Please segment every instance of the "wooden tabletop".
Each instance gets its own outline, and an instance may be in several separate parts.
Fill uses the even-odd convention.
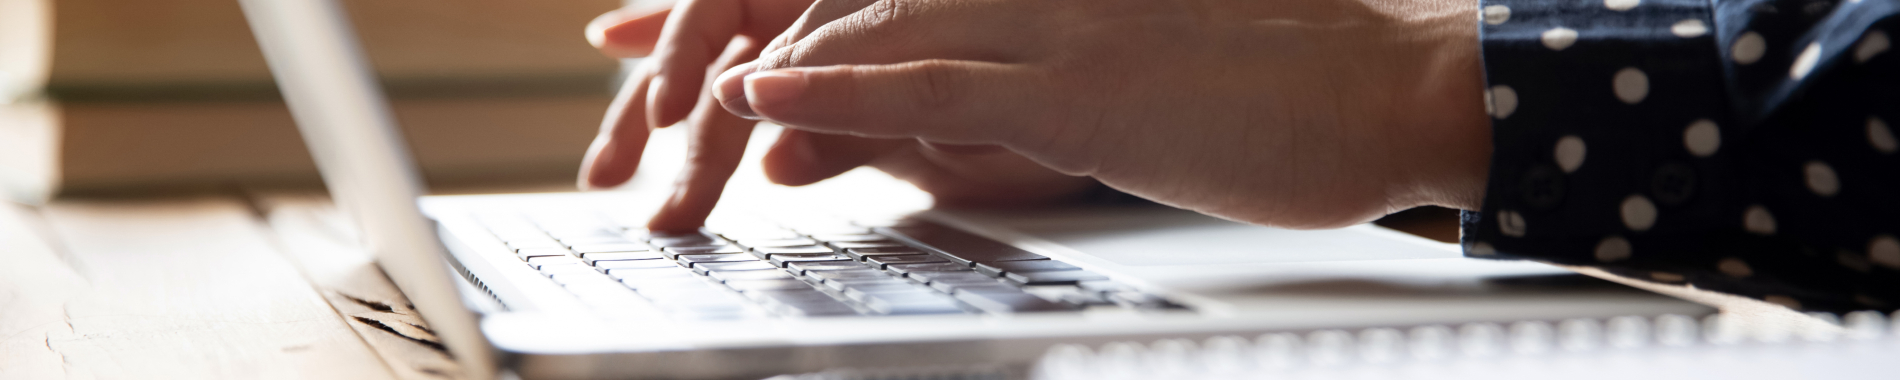
[[[351,247],[353,236],[326,212],[327,202],[311,197],[250,197],[233,195],[131,200],[68,200],[37,207],[0,203],[0,379],[110,378],[249,379],[457,379],[459,370],[439,351],[419,318],[363,253]]]

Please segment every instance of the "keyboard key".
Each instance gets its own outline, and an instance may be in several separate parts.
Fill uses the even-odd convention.
[[[898,247],[866,248],[861,248],[847,249],[844,254],[860,261],[864,261],[869,257],[899,255],[906,255],[925,254],[920,250],[910,247],[900,246]]]
[[[774,311],[784,315],[792,316],[813,317],[840,316],[849,316],[858,314],[856,310],[841,302],[831,300],[827,302],[823,301],[806,303],[784,303],[775,305]]]
[[[1047,259],[1047,257],[1029,252],[991,239],[934,223],[922,222],[917,224],[890,227],[885,230],[907,237],[944,253],[950,261],[968,265],[972,263],[1033,260]]]
[[[617,235],[611,235],[609,236],[595,236],[577,237],[558,239],[561,243],[571,247],[574,246],[597,245],[614,244],[636,244],[644,246],[636,241]]]
[[[653,234],[647,242],[652,246],[664,248],[673,247],[702,246],[714,246],[726,244],[723,240],[696,233],[690,233],[688,234]]]
[[[659,266],[652,268],[634,268],[612,269],[606,271],[608,275],[618,279],[637,278],[664,278],[697,277],[693,272],[685,268],[674,265],[668,266]],[[666,261],[653,260],[656,262],[666,263]]]
[[[1019,288],[991,279],[986,279],[982,280],[942,280],[930,282],[928,286],[935,290],[946,293],[953,293],[958,290],[981,292],[1020,292]]]
[[[949,261],[933,255],[925,255],[919,254],[917,255],[881,256],[874,256],[867,259],[866,262],[881,269],[888,265],[897,264],[936,263],[944,263]]]
[[[868,270],[868,268],[860,263],[849,260],[843,261],[816,261],[794,262],[788,264],[787,268],[800,275],[808,275],[807,272],[816,271],[860,270]]]
[[[791,254],[779,254],[771,256],[769,262],[776,266],[784,267],[790,263],[799,262],[850,262],[849,258],[841,255],[833,254],[799,254],[795,255]]]
[[[701,287],[708,285],[700,277],[689,274],[689,277],[662,278],[623,278],[620,283],[626,287],[641,291],[669,289],[694,288]]]
[[[905,247],[900,243],[889,240],[882,240],[880,241],[858,242],[831,242],[824,244],[836,249],[843,250],[866,248],[888,248]]]
[[[602,270],[623,269],[645,269],[658,268],[677,267],[677,264],[663,260],[603,260],[594,262],[594,267]]]
[[[987,276],[970,271],[964,271],[960,272],[912,272],[906,276],[914,281],[924,283],[928,283],[940,281],[951,281],[974,282],[984,281],[995,283],[994,279]]]
[[[1014,284],[1021,285],[1072,285],[1082,281],[1108,280],[1110,278],[1092,272],[1081,270],[1013,273],[1005,274],[1004,279]]]
[[[823,234],[821,235],[814,235],[810,237],[811,239],[826,242],[861,242],[890,241],[887,237],[875,234]]]
[[[714,271],[758,271],[769,270],[775,272],[784,273],[768,263],[760,261],[750,261],[748,262],[726,262],[698,263],[693,266],[693,270],[697,273],[705,274]]]
[[[802,236],[789,230],[774,228],[752,228],[735,230],[721,229],[720,234],[723,238],[733,241],[762,240],[797,239]]]
[[[801,245],[799,246],[769,247],[758,247],[752,248],[752,252],[757,253],[765,257],[770,257],[781,254],[791,254],[795,255],[802,254],[826,254],[835,253],[831,248],[822,246],[810,245]]]
[[[551,238],[543,237],[533,239],[506,242],[505,244],[511,249],[518,251],[530,249],[561,249],[565,250],[566,246]]]
[[[823,281],[853,279],[888,279],[892,277],[881,272],[868,269],[860,270],[845,270],[808,272],[807,276]]]
[[[639,265],[629,264],[622,264],[620,268],[607,269],[607,273],[611,276],[618,276],[622,277],[642,272],[647,270],[671,268],[681,268],[677,264],[665,261],[657,260],[642,260],[633,262]]]
[[[639,252],[650,251],[652,248],[644,244],[627,243],[625,244],[600,244],[578,245],[572,247],[572,251],[581,253],[610,252]]]
[[[568,274],[594,274],[598,273],[594,269],[581,264],[559,264],[555,265],[549,265],[543,266],[538,270],[545,275]]]
[[[827,288],[841,292],[852,287],[873,287],[892,284],[907,286],[913,286],[909,282],[888,277],[882,278],[854,278],[832,279],[826,279],[823,284]]]
[[[880,314],[893,315],[954,314],[961,314],[965,312],[954,299],[935,293],[925,293],[921,296],[916,293],[909,294],[878,294],[868,295],[862,302],[868,308]]]
[[[776,280],[782,279],[787,280],[796,281],[791,275],[782,271],[774,270],[742,270],[738,271],[713,271],[709,273],[709,277],[722,281],[730,282],[737,281]]]
[[[1081,268],[1054,260],[1028,260],[1026,261],[1016,261],[977,263],[973,268],[978,272],[993,277],[1000,277],[1007,273],[1077,270]]]
[[[815,303],[827,301],[835,301],[831,296],[807,286],[802,288],[778,289],[765,289],[742,292],[744,296],[757,302],[765,304],[786,303]]]
[[[860,299],[867,294],[898,293],[919,293],[940,294],[925,287],[908,282],[884,281],[872,281],[870,282],[848,282],[844,284],[844,294],[853,299]]]
[[[602,275],[597,272],[589,271],[583,272],[553,274],[549,276],[556,284],[567,285],[589,283],[603,283],[607,284],[618,285],[616,282],[607,277]]]
[[[868,234],[872,233],[870,229],[865,227],[853,226],[840,223],[829,225],[818,225],[819,223],[812,223],[812,225],[800,226],[793,226],[794,231],[807,235],[838,235],[861,234]]]
[[[757,258],[749,255],[737,253],[731,253],[727,254],[683,254],[677,256],[678,262],[689,267],[710,263],[758,262]]]
[[[662,250],[662,256],[671,259],[675,259],[678,255],[693,254],[729,254],[744,253],[745,251],[737,246],[725,245],[719,246],[674,247],[667,247]]]
[[[1019,292],[987,292],[959,291],[953,295],[958,300],[989,313],[1004,314],[1027,312],[1056,311],[1072,310],[1069,306],[1048,301],[1030,294]]]
[[[549,265],[562,265],[566,264],[585,265],[581,260],[568,256],[563,255],[561,256],[541,256],[531,257],[527,259],[528,264],[532,267],[539,269],[544,266]]]
[[[583,254],[582,261],[590,265],[598,261],[635,260],[655,260],[663,258],[659,254],[652,252],[605,252],[603,253],[593,253]]]
[[[782,278],[772,279],[746,280],[728,280],[724,283],[735,290],[743,292],[765,290],[811,289],[811,285],[791,278],[787,276]],[[722,274],[733,273],[763,273],[761,272],[714,272],[714,276],[717,277]]]
[[[810,239],[802,238],[794,238],[792,239],[777,239],[755,240],[744,240],[736,242],[740,246],[751,248],[778,247],[808,246],[818,244],[818,242]]]
[[[532,257],[553,256],[568,256],[572,253],[566,248],[530,248],[526,249],[519,249],[516,253],[521,260],[525,261]]]
[[[895,274],[904,275],[914,272],[939,272],[954,271],[969,272],[970,268],[960,264],[943,262],[937,263],[899,264],[888,265],[885,269]]]

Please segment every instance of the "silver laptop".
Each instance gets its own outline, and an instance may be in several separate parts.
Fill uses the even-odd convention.
[[[1325,231],[1291,231],[1239,224],[1160,206],[1099,206],[1046,211],[934,211],[915,189],[875,172],[857,172],[809,188],[787,189],[740,181],[705,229],[696,233],[656,234],[636,229],[664,197],[664,181],[641,180],[622,192],[423,197],[422,183],[338,4],[328,0],[244,0],[245,11],[334,199],[358,224],[386,274],[401,288],[473,379],[515,374],[528,378],[753,378],[826,369],[974,365],[1000,369],[1027,364],[1053,344],[1358,327],[1709,312],[1704,306],[1616,286],[1574,284],[1567,271],[1539,264],[1463,259],[1456,247],[1368,225]]]

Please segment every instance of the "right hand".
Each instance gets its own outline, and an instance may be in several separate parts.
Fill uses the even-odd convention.
[[[700,226],[715,205],[743,155],[752,128],[757,122],[730,114],[713,98],[708,71],[721,72],[753,60],[766,48],[785,45],[820,25],[796,25],[814,0],[684,0],[673,6],[660,9],[621,9],[598,16],[587,28],[587,39],[605,54],[618,58],[645,57],[611,104],[599,134],[583,160],[580,188],[616,187],[630,179],[639,163],[651,130],[685,121],[690,129],[688,162],[669,201],[652,217],[647,228],[659,231],[691,230]],[[940,205],[1009,205],[1042,203],[1075,196],[1100,186],[1093,178],[1060,174],[1010,151],[994,146],[954,146],[922,143],[915,139],[879,139],[786,129],[763,159],[766,176],[775,183],[798,186],[832,177],[859,166],[873,166],[932,194]]]

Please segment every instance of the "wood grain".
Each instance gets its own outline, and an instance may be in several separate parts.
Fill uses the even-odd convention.
[[[243,203],[229,197],[174,200],[65,201],[34,209],[9,205],[0,209],[0,286],[0,378],[360,379],[393,379],[391,371],[276,249],[254,213]]]
[[[368,253],[359,246],[356,230],[326,197],[314,195],[275,194],[258,197],[258,204],[287,257],[301,269],[312,285],[350,324],[381,357],[399,379],[456,379],[463,378],[456,362],[441,348],[440,343],[405,297],[384,274]]]

